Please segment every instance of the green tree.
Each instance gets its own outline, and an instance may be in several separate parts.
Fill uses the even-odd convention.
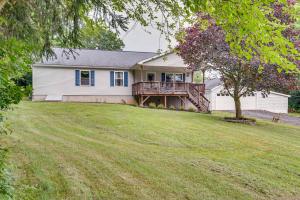
[[[297,29],[300,29],[300,3],[296,3],[298,4],[295,4],[296,17],[297,21],[296,20],[296,25],[295,25]]]
[[[119,37],[117,33],[113,32],[107,28],[107,26],[101,21],[95,22],[91,20],[86,20],[80,32],[80,37],[81,47],[86,48],[105,50],[120,50],[124,48],[124,44],[122,40]]]
[[[186,0],[184,1],[185,8],[184,9],[190,17],[194,17],[193,22],[197,21],[197,16],[194,14],[201,12],[207,13],[216,20],[216,24],[224,30],[226,34],[226,42],[229,44],[231,52],[241,58],[245,58],[250,61],[253,57],[259,56],[264,63],[274,64],[278,65],[279,70],[285,69],[286,71],[295,70],[297,65],[289,58],[292,57],[299,60],[299,52],[294,48],[294,44],[282,35],[282,32],[287,29],[290,25],[281,23],[274,15],[273,3],[276,2],[279,4],[283,5],[283,13],[285,14],[294,16],[295,12],[295,0],[232,0],[228,1],[210,0]],[[202,24],[203,28],[205,28],[206,24]]]

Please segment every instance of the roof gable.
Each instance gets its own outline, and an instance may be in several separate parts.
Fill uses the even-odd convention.
[[[182,58],[174,52],[169,52],[169,53],[158,55],[153,57],[139,62],[138,64],[144,66],[163,67],[173,67],[186,68],[187,66],[184,62]]]

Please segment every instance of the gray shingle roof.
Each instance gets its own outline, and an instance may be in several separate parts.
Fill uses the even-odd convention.
[[[211,90],[212,89],[216,87],[217,86],[221,85],[222,83],[220,79],[218,78],[214,78],[216,79],[206,80],[205,83],[205,89]]]
[[[57,48],[52,48],[56,55],[56,58],[54,57],[48,59],[48,60],[44,59],[40,62],[35,64],[37,67],[39,64],[48,65],[60,65],[68,67],[77,66],[83,66],[101,68],[129,68],[141,61],[157,55],[156,53],[148,52],[144,52],[122,51],[105,51],[101,50],[81,49],[72,49],[75,53],[67,55],[62,51],[68,51],[67,49]]]

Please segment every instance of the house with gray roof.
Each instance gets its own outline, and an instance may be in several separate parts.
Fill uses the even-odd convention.
[[[192,107],[200,111],[208,111],[209,102],[204,95],[205,90],[203,84],[198,84],[192,83],[192,76],[181,58],[173,52],[160,55],[150,52],[114,51],[108,51],[84,49],[73,49],[71,54],[68,49],[54,48],[55,56],[49,59],[44,59],[40,62],[36,63],[32,66],[33,78],[33,101],[60,101],[93,102],[122,103],[131,104],[136,103],[142,106],[146,106],[151,102],[157,104],[161,104],[166,107],[183,107],[187,108]]]
[[[205,84],[200,84],[194,83],[192,73],[178,55],[172,52],[164,54],[158,54],[150,52],[116,51],[108,51],[84,49],[73,49],[71,54],[68,49],[54,48],[53,50],[56,56],[49,59],[44,59],[40,62],[36,63],[32,66],[33,80],[33,101],[40,101],[102,102],[113,103],[139,104],[141,106],[147,106],[151,102],[157,105],[161,104],[165,107],[184,108],[186,109],[193,108],[199,111],[206,112],[210,110],[234,110],[234,101],[224,90],[221,80],[217,78],[205,81]],[[273,112],[286,113],[288,109],[288,95],[272,92],[268,96],[259,92],[255,92],[251,95],[247,95],[241,99],[242,110],[265,110]]]

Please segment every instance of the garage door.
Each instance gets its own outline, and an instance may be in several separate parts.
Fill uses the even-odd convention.
[[[216,105],[216,110],[234,110],[235,108],[233,99],[229,96],[216,96],[216,101],[215,99]]]
[[[264,110],[277,113],[286,113],[288,109],[288,99],[289,98],[277,95],[275,95],[271,94],[267,96],[269,97],[263,98],[259,98],[258,101],[258,109],[263,110]]]
[[[235,105],[232,97],[230,96],[216,96],[216,110],[235,110]],[[241,98],[241,106],[243,110],[255,110],[256,108],[256,97],[254,96],[247,96]]]

